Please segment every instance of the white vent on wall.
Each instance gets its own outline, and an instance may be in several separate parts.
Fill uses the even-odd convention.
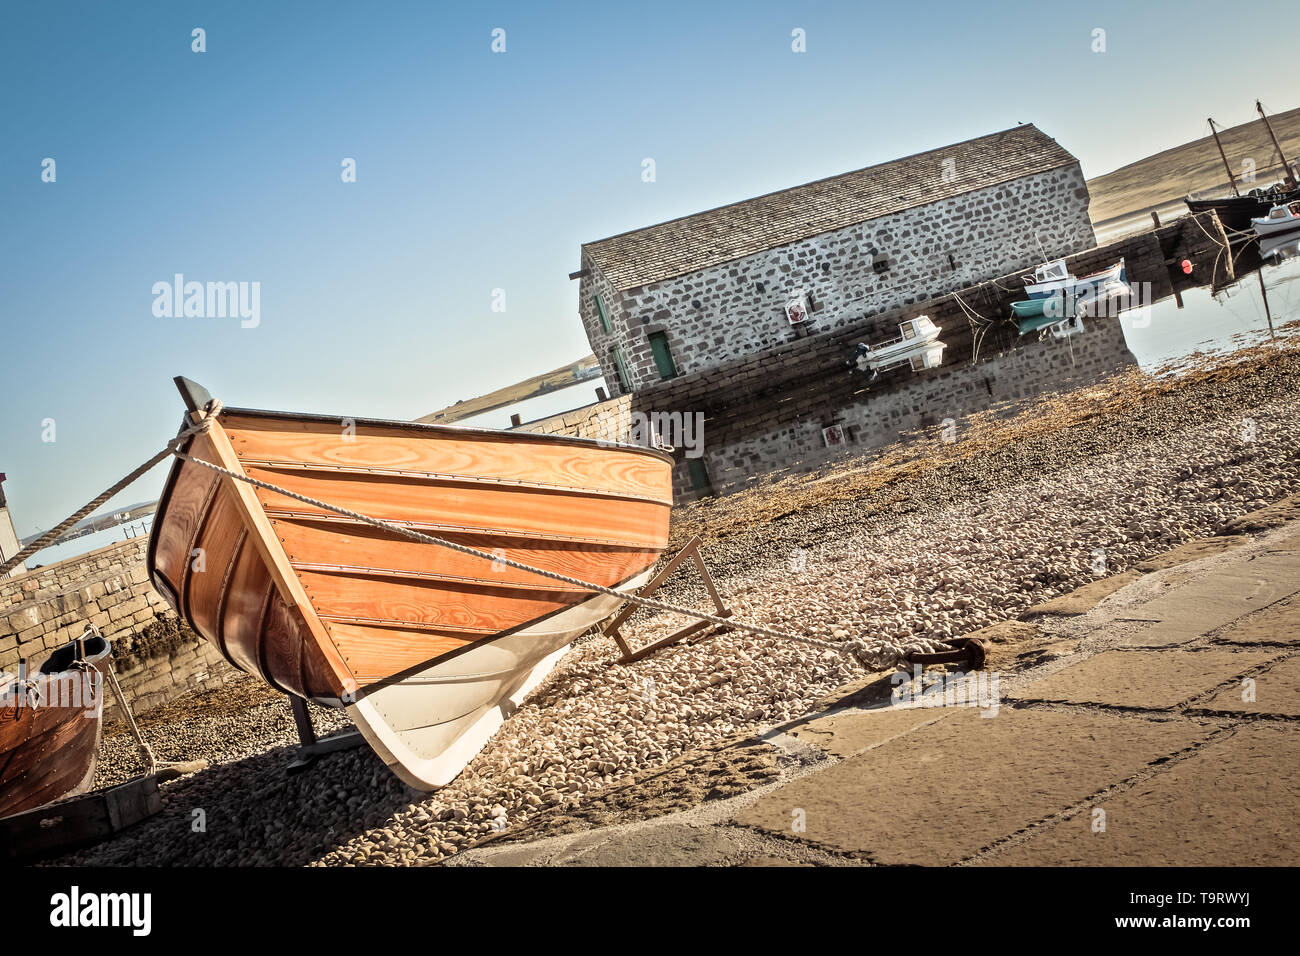
[[[809,303],[807,294],[802,290],[797,290],[785,304],[785,313],[790,325],[802,324],[808,321],[810,313]]]
[[[823,442],[826,447],[834,447],[846,444],[846,436],[844,426],[840,425],[835,425],[822,429]]]

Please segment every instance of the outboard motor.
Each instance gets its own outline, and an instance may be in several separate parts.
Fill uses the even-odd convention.
[[[855,356],[852,361],[846,361],[846,365],[850,366],[850,370],[851,374],[857,372],[866,372],[870,373],[870,380],[873,381],[877,378],[879,373],[870,367],[868,359],[871,350],[866,344],[858,343]]]

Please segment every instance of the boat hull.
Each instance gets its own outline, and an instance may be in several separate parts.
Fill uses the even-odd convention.
[[[1054,301],[1054,298],[1035,298],[1028,300],[1011,302],[1011,307],[1016,316],[1020,318],[1026,318],[1043,315],[1048,303]]]
[[[1268,237],[1282,236],[1291,233],[1300,232],[1300,217],[1283,219],[1258,219],[1251,222],[1257,236]]]
[[[417,789],[448,784],[552,670],[575,638],[617,610],[620,600],[602,594],[528,629],[477,646],[460,656],[435,663],[400,682],[376,688],[346,709],[370,745],[400,779]],[[629,590],[641,587],[650,577],[649,569],[625,585]]]
[[[188,446],[189,454],[314,499],[453,541],[492,556],[492,560],[413,540],[182,461],[173,470],[157,511],[148,565],[155,586],[190,625],[235,665],[285,692],[333,706],[346,706],[378,754],[412,786],[431,788],[445,784],[490,737],[470,732],[526,684],[538,665],[620,604],[619,599],[510,567],[501,558],[623,591],[634,589],[667,545],[672,458],[656,450],[517,432],[229,410]]]
[[[1214,210],[1225,229],[1231,232],[1251,232],[1252,220],[1266,216],[1271,207],[1279,203],[1287,203],[1300,199],[1300,191],[1269,190],[1260,196],[1236,196],[1207,199],[1185,199],[1186,204],[1192,214]]]
[[[48,673],[44,670],[31,678],[32,694],[16,679],[6,683],[0,703],[0,818],[19,813],[89,790],[94,778],[102,729],[103,685],[96,671],[58,669]],[[104,661],[110,653],[109,643],[101,638],[88,639],[86,659],[92,666]],[[75,645],[68,645],[55,652],[45,667],[65,656],[69,661],[75,656]]]

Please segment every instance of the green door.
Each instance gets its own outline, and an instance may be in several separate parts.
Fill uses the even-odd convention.
[[[671,355],[665,332],[654,332],[649,335],[649,341],[651,346],[653,357],[661,378],[666,380],[677,376],[677,371]]]
[[[690,482],[693,490],[703,495],[712,495],[713,491],[706,467],[702,459],[694,458],[688,458],[687,463]]]

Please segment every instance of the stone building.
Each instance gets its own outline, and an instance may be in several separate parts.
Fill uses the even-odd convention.
[[[1089,194],[1077,159],[1031,124],[1022,126],[585,244],[581,252],[579,310],[589,340],[613,394],[623,394],[914,304],[1096,245],[1088,212]]]
[[[3,487],[6,476],[0,472],[0,563],[18,553],[21,549],[21,544],[18,538],[7,504]],[[11,576],[20,572],[23,568],[16,568],[7,575],[0,575],[0,577]]]

